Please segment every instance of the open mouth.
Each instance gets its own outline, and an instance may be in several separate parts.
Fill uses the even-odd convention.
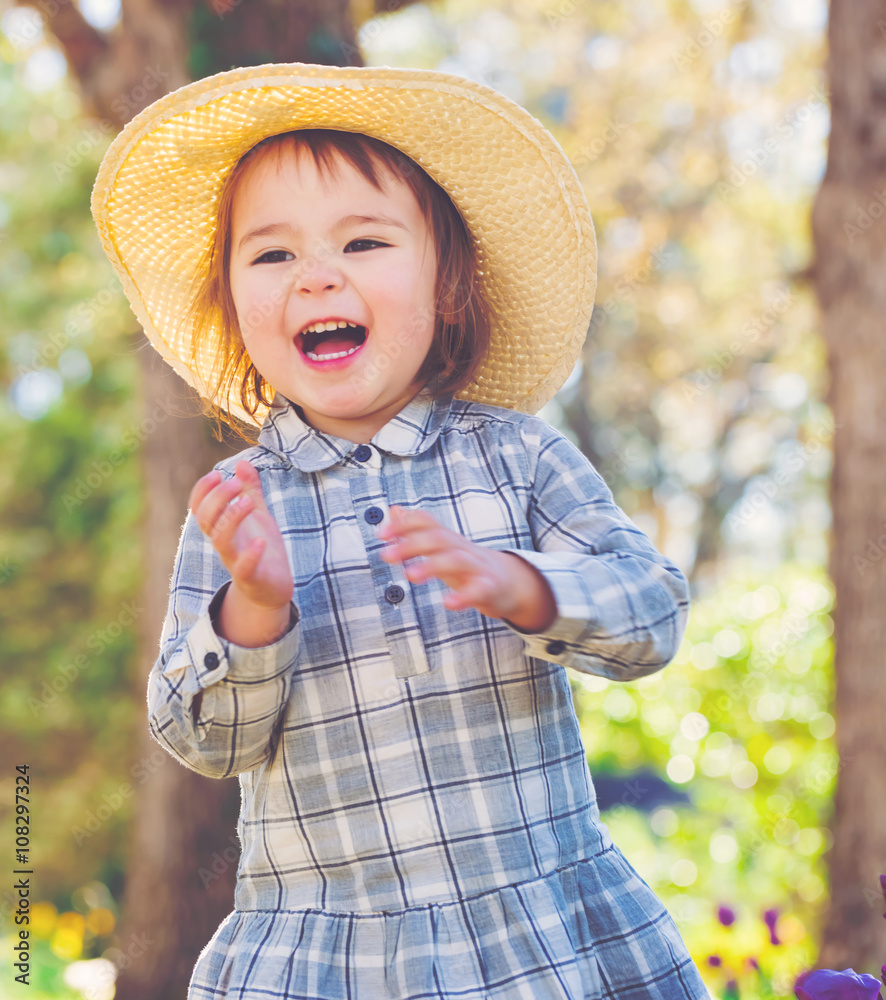
[[[296,337],[298,345],[304,355],[313,361],[327,361],[345,357],[357,351],[365,342],[368,330],[363,326],[342,320],[334,321],[317,323],[309,326]]]

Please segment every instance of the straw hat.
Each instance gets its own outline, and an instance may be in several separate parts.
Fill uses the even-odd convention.
[[[107,150],[93,188],[91,206],[102,244],[149,339],[172,368],[205,397],[210,358],[191,369],[188,362],[192,332],[185,319],[199,262],[211,242],[221,184],[243,154],[264,137],[300,128],[326,128],[361,132],[391,144],[418,162],[452,198],[477,241],[484,289],[493,314],[490,352],[475,381],[459,397],[533,413],[551,398],[570,374],[587,334],[596,286],[596,242],[588,204],[573,168],[553,136],[529,113],[496,91],[462,77],[435,71],[381,67],[339,67],[294,63],[237,68],[197,81],[161,97],[127,124]],[[239,383],[231,393],[230,413],[252,422],[239,405]]]

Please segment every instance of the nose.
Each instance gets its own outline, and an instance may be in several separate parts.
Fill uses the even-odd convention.
[[[303,294],[315,294],[321,291],[331,291],[340,288],[343,283],[343,277],[340,269],[329,260],[316,255],[304,258],[302,267],[298,269],[294,281],[296,289]]]

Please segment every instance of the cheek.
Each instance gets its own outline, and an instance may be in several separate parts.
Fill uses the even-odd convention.
[[[282,308],[280,304],[284,297],[280,295],[278,290],[280,283],[279,277],[259,272],[248,271],[232,274],[230,280],[230,289],[239,324],[245,341],[251,329],[257,330],[272,320],[275,314]]]
[[[229,286],[232,299],[242,328],[244,324],[243,319],[247,310],[248,292],[248,286],[241,275],[237,273],[231,273],[229,280]]]
[[[400,328],[410,331],[411,336],[422,337],[427,330],[432,330],[434,325],[435,289],[435,273],[430,269],[404,268],[388,275],[376,284],[376,301],[380,307],[390,310],[398,316]]]

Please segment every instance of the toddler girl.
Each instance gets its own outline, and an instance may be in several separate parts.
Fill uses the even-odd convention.
[[[181,762],[209,778],[239,777],[241,855],[233,910],[204,949],[191,978],[188,1000],[495,998],[699,998],[708,995],[669,914],[610,839],[599,817],[564,665],[624,681],[661,669],[675,653],[687,616],[687,582],[622,512],[593,466],[560,434],[533,415],[568,376],[588,327],[595,283],[594,229],[577,179],[551,135],[523,110],[484,86],[436,72],[292,64],[231,70],[167,95],[129,124],[107,152],[92,199],[99,232],[135,310],[155,346],[233,427],[259,426],[257,441],[195,483],[175,562],[168,613],[148,690],[150,732]]]

